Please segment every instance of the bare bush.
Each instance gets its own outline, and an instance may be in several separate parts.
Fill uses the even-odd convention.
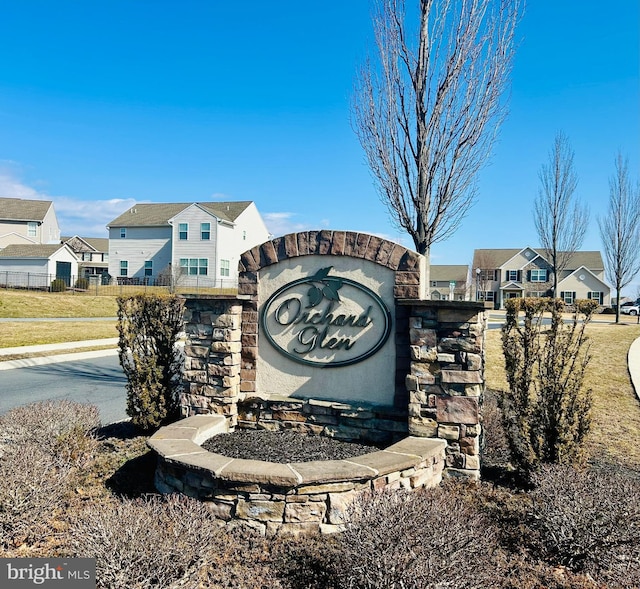
[[[51,535],[52,529],[49,523],[64,504],[64,499],[69,490],[69,466],[61,463],[54,457],[35,444],[30,442],[18,446],[5,446],[0,465],[0,545],[6,550],[44,540]]]
[[[99,423],[97,409],[93,406],[64,401],[48,401],[15,408],[0,417],[0,513],[1,545],[6,549],[20,545],[30,545],[47,540],[54,532],[50,522],[63,511],[72,486],[74,470],[87,465],[94,453],[97,443],[92,433]]]
[[[19,447],[24,444],[34,444],[57,461],[83,467],[92,457],[96,447],[95,431],[100,424],[98,409],[92,405],[78,403],[66,400],[44,401],[14,408],[0,417],[0,451],[11,445]]]
[[[97,559],[97,584],[98,588],[127,589],[142,589],[148,587],[168,587],[174,582],[190,574],[201,565],[205,554],[211,547],[216,545],[216,536],[224,533],[203,503],[185,497],[173,496],[164,497],[152,496],[148,498],[115,500],[89,505],[70,522],[70,551],[72,556],[83,557],[93,557]]]
[[[597,580],[611,587],[625,588],[640,587],[640,502],[640,481],[614,471],[589,470],[580,472],[570,467],[554,466],[544,466],[532,477],[535,487],[530,496],[532,503],[523,531],[522,544],[548,562],[567,567],[574,571],[588,573]]]
[[[497,580],[496,566],[491,560],[498,547],[496,528],[472,501],[469,487],[457,482],[450,482],[438,488],[410,493],[400,491],[369,494],[356,501],[348,512],[346,531],[327,547],[331,552],[330,568],[337,587],[369,588],[388,587],[430,589],[453,587],[463,589],[494,587]]]

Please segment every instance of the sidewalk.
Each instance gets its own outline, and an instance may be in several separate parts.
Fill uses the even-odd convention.
[[[117,354],[118,338],[92,340],[27,346],[21,346],[9,348],[0,348],[0,371],[15,368],[49,364],[51,363],[108,356]],[[47,354],[45,355],[13,360],[2,361],[3,357],[14,355],[29,355],[31,354]],[[98,346],[109,346],[108,348],[100,350],[84,351],[64,353],[68,350],[75,350]]]

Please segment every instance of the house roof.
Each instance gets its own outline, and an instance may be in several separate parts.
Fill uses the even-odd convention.
[[[127,227],[160,226],[168,225],[169,220],[190,206],[196,204],[218,218],[225,221],[234,222],[241,213],[250,205],[252,201],[238,201],[234,202],[165,203],[143,203],[134,205],[106,226],[111,227]]]
[[[6,198],[0,197],[0,220],[7,221],[43,221],[47,213],[52,205],[52,201],[35,200],[14,198]]]
[[[48,258],[59,250],[65,247],[64,244],[11,244],[0,250],[0,257],[5,258]]]
[[[449,281],[466,282],[468,274],[468,265],[430,265],[430,281]]]
[[[517,249],[512,248],[508,249],[478,249],[474,250],[473,268],[496,269],[501,267],[512,258],[522,251],[528,248],[521,248]],[[579,251],[573,253],[569,259],[566,269],[571,270],[583,266],[595,271],[599,271],[604,269],[604,265],[601,253],[598,251]],[[529,248],[539,253],[548,262],[551,258],[549,251],[541,248]]]
[[[90,247],[93,251],[100,252],[108,252],[109,246],[109,238],[103,238],[83,237],[76,235],[70,236],[61,237],[61,242],[68,244],[71,249],[74,249],[74,243],[76,240],[80,240]]]

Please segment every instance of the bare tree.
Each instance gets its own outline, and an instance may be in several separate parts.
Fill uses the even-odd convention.
[[[476,175],[489,156],[500,125],[506,114],[506,105],[502,98],[509,81],[514,51],[514,34],[520,11],[520,0],[420,0],[417,18],[405,15],[405,0],[374,0],[376,9],[372,18],[379,59],[374,63],[370,60],[365,63],[358,76],[352,107],[354,128],[363,147],[379,193],[395,224],[410,234],[418,252],[428,257],[431,245],[447,238],[455,232],[475,198]],[[414,19],[417,25],[413,31],[409,29]]]
[[[615,175],[609,179],[609,206],[606,216],[597,219],[606,259],[607,277],[614,286],[617,294],[616,317],[616,323],[619,322],[621,291],[640,271],[640,185],[633,186],[628,172],[628,160],[618,153],[615,163]]]
[[[574,166],[574,153],[566,136],[560,131],[555,138],[553,147],[549,155],[549,162],[543,165],[539,173],[541,186],[534,207],[534,220],[540,243],[550,257],[553,274],[553,296],[556,297],[559,274],[565,269],[572,255],[581,247],[589,220],[589,213],[587,207],[580,204],[575,196],[578,181]]]

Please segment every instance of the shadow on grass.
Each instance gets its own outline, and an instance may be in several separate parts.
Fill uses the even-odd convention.
[[[106,481],[105,486],[114,493],[121,496],[129,498],[134,498],[150,494],[157,494],[154,484],[154,476],[156,465],[156,455],[150,450],[142,455],[131,459],[126,462],[111,476]]]

